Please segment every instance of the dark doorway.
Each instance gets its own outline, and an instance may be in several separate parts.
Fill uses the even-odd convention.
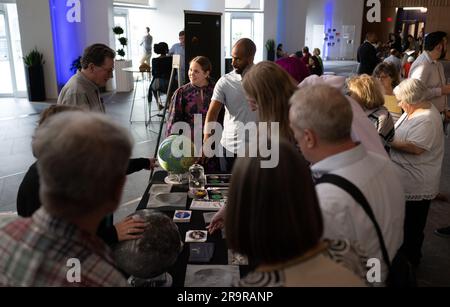
[[[398,33],[402,36],[403,40],[403,44],[406,49],[407,44],[407,40],[408,36],[412,36],[416,42],[417,48],[421,51],[423,47],[423,41],[425,34],[425,29],[427,13],[422,11],[419,9],[407,10],[404,8],[398,8],[396,24],[396,33]]]
[[[205,56],[209,58],[212,64],[212,69],[211,76],[216,82],[221,76],[221,65],[222,61],[221,42],[221,13],[187,11],[186,11],[185,12],[185,22],[186,70],[186,80],[188,80],[188,66],[190,61],[197,56]]]

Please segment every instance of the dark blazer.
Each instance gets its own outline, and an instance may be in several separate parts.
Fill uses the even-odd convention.
[[[166,56],[162,57],[152,58],[152,76],[155,78],[160,78],[169,80],[172,69],[172,63],[173,59],[172,56]]]
[[[17,198],[17,207],[18,215],[25,218],[30,217],[41,207],[41,204],[39,196],[40,181],[36,162],[31,165],[19,187]],[[100,225],[96,234],[108,244],[111,245],[118,242],[117,232],[114,226],[104,219]],[[141,158],[139,159],[130,159],[127,171],[127,175],[141,170],[150,168],[150,163],[149,159]]]
[[[358,74],[365,74],[372,75],[373,72],[375,68],[381,60],[377,57],[377,52],[375,47],[370,43],[366,41],[359,47],[357,55],[357,59],[360,64],[358,70]]]

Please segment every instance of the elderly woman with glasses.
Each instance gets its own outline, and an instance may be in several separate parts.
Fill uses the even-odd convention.
[[[438,195],[444,151],[444,138],[441,118],[437,109],[425,99],[428,89],[422,81],[413,79],[407,79],[394,89],[394,93],[400,105],[405,112],[396,124],[395,138],[391,145],[391,157],[398,170],[404,185],[406,204],[404,231],[404,242],[402,248],[410,261],[415,266],[419,265],[421,256],[421,249],[424,237],[424,230],[431,201]]]
[[[400,84],[399,73],[396,68],[394,64],[385,62],[382,63],[378,64],[374,71],[373,76],[374,77],[379,80],[383,88],[384,100],[384,105],[390,113],[393,119],[394,123],[400,118],[402,114],[402,110],[400,106],[398,106],[398,102],[393,92],[394,88]]]

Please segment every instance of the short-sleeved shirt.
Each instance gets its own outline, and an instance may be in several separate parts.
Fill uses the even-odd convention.
[[[63,88],[58,98],[57,104],[61,104],[77,106],[90,111],[95,111],[105,113],[105,109],[102,101],[100,95],[99,89],[96,84],[85,77],[82,72],[77,72],[67,83]]]
[[[241,124],[245,125],[251,122],[257,122],[258,118],[256,112],[252,112],[247,101],[242,84],[242,76],[234,71],[222,77],[217,83],[215,87],[212,99],[221,103],[225,106],[225,110],[224,124],[221,142],[222,146],[231,152],[236,153],[238,148],[245,144],[245,138],[239,137],[238,139],[240,126]]]
[[[144,50],[146,54],[150,54],[151,56],[152,52],[153,38],[152,36],[148,34],[149,35],[144,36],[142,43]]]
[[[407,113],[403,114],[396,125],[395,141],[408,142],[413,144],[426,151],[419,155],[411,154],[396,150],[392,147],[391,154],[391,159],[395,164],[404,186],[406,200],[412,201],[429,200],[434,199],[439,192],[439,188],[444,151],[444,138],[441,118],[436,108],[433,106],[421,114],[408,120]]]
[[[180,86],[184,85],[185,71],[185,47],[183,46],[179,43],[177,43],[172,46],[169,51],[169,54],[173,55],[174,54],[180,55],[181,59],[180,68],[181,77]]]

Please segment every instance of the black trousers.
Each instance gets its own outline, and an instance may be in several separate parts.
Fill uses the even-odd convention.
[[[227,149],[223,148],[223,153],[224,157],[220,158],[220,168],[222,173],[229,174],[231,173],[234,165],[234,163],[237,157],[236,154],[231,154]]]
[[[419,265],[422,255],[421,251],[424,238],[424,231],[431,202],[431,200],[424,200],[420,201],[407,201],[406,204],[405,216],[404,231],[404,241],[402,247],[403,252],[405,253],[409,261],[415,266]]]

